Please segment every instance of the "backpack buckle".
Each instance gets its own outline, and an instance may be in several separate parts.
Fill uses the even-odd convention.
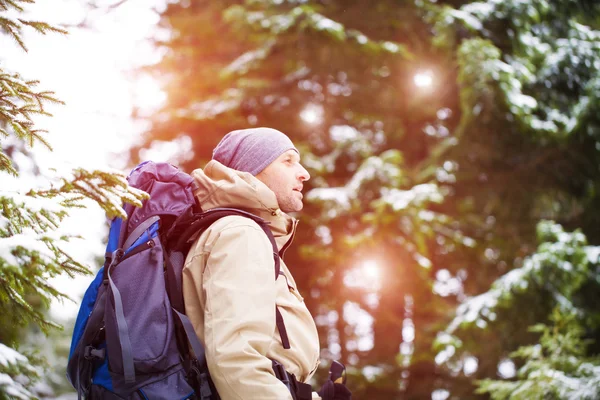
[[[207,400],[211,399],[212,393],[207,372],[202,372],[200,363],[197,359],[192,361],[188,374],[188,378],[191,382],[200,400]]]
[[[105,350],[104,348],[100,349],[97,349],[92,346],[86,346],[84,350],[84,358],[89,361],[98,360],[104,360],[105,356]]]
[[[208,377],[206,373],[202,373],[201,375],[200,373],[200,398],[203,399],[211,399],[212,393],[208,379]]]

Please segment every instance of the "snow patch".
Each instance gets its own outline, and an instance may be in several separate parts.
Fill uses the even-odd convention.
[[[422,184],[414,187],[409,190],[389,189],[382,189],[383,200],[392,206],[393,210],[398,211],[404,209],[413,204],[421,204],[426,201],[432,201],[430,202],[440,203],[443,199],[438,187],[434,184]]]

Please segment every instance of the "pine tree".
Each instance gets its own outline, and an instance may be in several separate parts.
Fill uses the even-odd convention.
[[[538,225],[539,220],[554,220],[569,230],[580,229],[592,246],[600,244],[598,211],[600,176],[599,71],[600,43],[599,4],[587,1],[512,1],[466,2],[455,7],[447,5],[427,5],[436,35],[436,45],[457,57],[461,120],[451,138],[456,142],[438,152],[439,157],[427,160],[435,166],[440,158],[458,166],[452,195],[445,204],[446,213],[471,219],[480,251],[478,258],[468,266],[464,290],[467,301],[458,307],[458,319],[469,316],[471,323],[458,330],[457,341],[441,334],[439,360],[457,379],[441,386],[459,398],[475,398],[463,383],[477,379],[498,379],[498,365],[520,347],[524,349],[540,340],[539,332],[530,332],[527,327],[541,323],[552,329],[563,329],[549,319],[552,307],[557,301],[575,304],[582,319],[597,319],[593,304],[597,301],[598,284],[593,271],[583,274],[576,267],[572,291],[562,286],[552,287],[554,278],[561,277],[574,260],[556,258],[538,265],[544,272],[533,285],[519,279],[524,266],[535,264],[547,253],[541,247],[536,251],[536,233],[552,228],[546,223]],[[520,293],[512,307],[493,313],[488,308],[489,293],[504,297],[505,292]],[[595,358],[598,353],[598,324],[587,322],[584,340],[592,339],[582,358]],[[535,384],[535,374],[520,375],[523,385]],[[486,393],[499,397],[501,385],[489,385]],[[477,363],[476,370],[465,373],[465,362]],[[572,398],[569,393],[557,393],[555,398]],[[482,318],[473,318],[476,309],[484,313]],[[563,310],[562,319],[568,318],[569,312]]]
[[[531,323],[531,315],[540,322],[528,328],[539,338],[539,342],[522,346],[509,356],[521,365],[515,380],[484,379],[479,382],[478,393],[490,393],[493,400],[512,399],[596,399],[600,394],[600,356],[589,348],[595,341],[595,334],[600,326],[600,314],[594,304],[588,304],[582,297],[584,286],[596,277],[600,269],[600,247],[588,246],[585,236],[580,232],[566,233],[560,225],[545,220],[538,225],[538,236],[540,244],[536,252],[526,259],[522,267],[514,269],[494,282],[490,290],[471,299],[460,305],[457,316],[450,325],[446,333],[451,334],[489,327],[492,332],[502,330],[497,326],[502,324]],[[473,349],[480,346],[481,336],[470,334],[464,341],[455,336],[444,336],[440,343],[446,352],[452,348],[462,348]],[[523,303],[529,303],[528,313],[523,310]],[[544,301],[535,303],[539,298]]]
[[[69,255],[64,248],[66,243],[77,238],[60,232],[59,227],[71,209],[85,207],[86,199],[95,201],[109,216],[125,216],[121,206],[123,202],[140,205],[145,193],[129,188],[123,174],[117,171],[88,170],[77,168],[65,174],[55,171],[40,171],[46,184],[23,190],[4,185],[0,192],[0,305],[3,324],[0,335],[0,398],[18,398],[27,399],[35,397],[34,385],[42,370],[44,359],[21,350],[24,328],[33,324],[46,333],[60,326],[46,318],[45,311],[52,299],[69,298],[48,283],[49,279],[60,274],[67,274],[72,277],[76,274],[89,273],[89,268]],[[21,175],[16,160],[18,156],[32,156],[28,149],[38,146],[51,148],[42,131],[35,125],[35,116],[49,115],[45,109],[48,104],[60,102],[52,92],[40,90],[38,81],[23,78],[18,72],[8,71],[5,66],[0,66],[0,173],[5,184],[10,181],[9,177],[17,178]],[[27,48],[23,36],[24,30],[30,28],[43,34],[50,33],[67,34],[63,30],[42,22],[26,20],[23,16],[25,3],[34,3],[34,0],[0,0],[0,32],[10,37],[26,52]]]
[[[422,133],[426,127],[439,127],[455,107],[456,99],[417,89],[411,80],[425,60],[437,60],[440,55],[429,45],[430,29],[415,4],[390,1],[360,2],[335,1],[279,2],[219,2],[195,1],[170,3],[162,15],[160,25],[171,32],[166,39],[157,40],[157,45],[166,51],[160,63],[147,69],[164,85],[168,96],[167,104],[150,118],[152,124],[144,146],[190,137],[192,145],[182,162],[185,169],[198,167],[226,131],[249,126],[270,126],[286,132],[302,148],[303,160],[313,177],[307,184],[306,204],[295,243],[285,255],[306,301],[318,323],[323,351],[322,380],[331,358],[340,359],[348,365],[356,398],[391,399],[403,390],[408,399],[429,396],[437,374],[432,345],[439,320],[444,318],[455,299],[441,299],[432,293],[436,251],[468,248],[474,244],[456,221],[437,209],[446,194],[436,178],[418,179],[412,168],[420,164],[440,138]],[[380,267],[383,283],[380,288],[346,285],[352,271],[370,259]],[[368,333],[351,318],[356,313],[373,319]],[[376,385],[372,385],[363,373],[365,366],[375,373]],[[452,73],[439,78],[448,84],[448,93],[453,92]],[[403,336],[412,326],[417,334]],[[439,174],[451,179],[451,174],[440,170]]]

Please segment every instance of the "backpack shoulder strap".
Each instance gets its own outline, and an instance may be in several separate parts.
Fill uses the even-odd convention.
[[[281,271],[281,261],[279,255],[279,251],[274,236],[265,220],[251,213],[241,210],[233,208],[216,208],[200,213],[187,215],[175,222],[173,228],[168,232],[167,236],[175,239],[171,248],[173,252],[186,252],[190,245],[191,247],[190,239],[200,232],[205,230],[215,222],[220,219],[227,216],[237,215],[251,219],[257,223],[265,233],[272,245],[275,269],[275,280],[277,280]],[[283,347],[289,350],[290,344],[283,318],[278,308],[276,306],[276,322],[282,341]],[[175,292],[175,287],[169,287],[168,290],[173,293],[181,293],[181,288]],[[179,311],[183,312],[183,306]]]
[[[273,234],[267,224],[268,223],[259,223],[259,224],[269,239],[272,245],[275,265],[275,280],[277,280],[281,272],[281,260],[279,254],[278,248]],[[278,307],[276,305],[276,324],[281,337],[282,343],[284,349],[291,349],[288,336],[283,317]]]

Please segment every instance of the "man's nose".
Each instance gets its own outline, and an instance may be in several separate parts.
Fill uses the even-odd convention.
[[[300,166],[300,171],[298,175],[298,179],[303,182],[307,181],[310,179],[310,175],[308,171],[301,165]]]

